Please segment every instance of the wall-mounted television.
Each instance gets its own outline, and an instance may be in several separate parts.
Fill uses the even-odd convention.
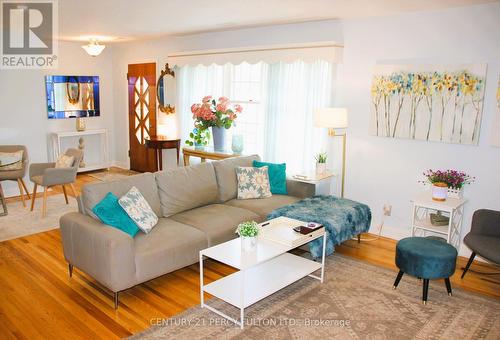
[[[100,116],[99,102],[99,76],[72,76],[48,75],[45,78],[48,118],[53,119],[73,118],[82,117],[93,117]]]

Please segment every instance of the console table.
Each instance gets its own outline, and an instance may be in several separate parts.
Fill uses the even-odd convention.
[[[200,161],[205,163],[206,159],[215,160],[219,160],[228,158],[241,156],[241,154],[237,154],[229,150],[225,151],[216,151],[211,147],[206,147],[198,149],[196,148],[184,147],[183,150],[184,166],[190,166],[190,157],[198,157],[202,160]]]
[[[105,169],[109,167],[108,138],[107,129],[96,129],[94,130],[76,131],[56,132],[52,133],[52,161],[55,162],[60,154],[69,148],[79,149],[79,139],[82,138],[84,142],[84,147],[82,150],[84,153],[84,158],[83,163],[86,165],[79,167],[78,172],[83,172],[101,169]]]
[[[147,148],[155,149],[157,153],[158,157],[158,169],[162,172],[162,149],[176,149],[177,157],[177,165],[179,164],[180,150],[180,139],[169,139],[165,137],[161,136],[152,136],[145,139],[145,144]]]

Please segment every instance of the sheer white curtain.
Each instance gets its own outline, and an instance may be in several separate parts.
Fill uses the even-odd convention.
[[[261,132],[258,137],[262,139],[262,143],[252,143],[253,149],[246,152],[258,152],[264,161],[275,162],[286,162],[288,173],[308,172],[314,168],[314,155],[321,151],[326,151],[326,131],[313,127],[313,111],[317,108],[331,106],[332,64],[324,61],[309,62],[298,61],[291,63],[262,64],[257,70],[261,73],[259,77],[250,74],[251,82],[260,79],[259,105],[254,105],[255,101],[250,100],[246,108],[243,102],[244,111],[242,115],[253,115],[252,122],[257,122]],[[216,98],[222,95],[227,96],[231,99],[241,99],[242,95],[235,92],[235,84],[242,81],[241,74],[244,69],[243,64],[237,65],[227,64],[223,66],[214,64],[210,66],[193,66],[187,65],[177,69],[177,80],[180,135],[183,143],[193,128],[193,122],[190,108],[193,103],[200,102],[205,95],[212,95]],[[257,137],[253,135],[243,137],[249,141]],[[242,124],[251,117],[241,118]]]
[[[313,126],[313,113],[316,108],[331,106],[332,67],[331,63],[320,61],[309,63],[298,61],[293,63],[281,63],[269,65],[269,72],[267,90],[267,104],[264,127],[265,145],[263,152],[263,159],[274,162],[286,162],[289,173],[294,173],[313,170],[315,164],[314,155],[321,151],[326,151],[326,137],[325,130]]]
[[[224,66],[214,64],[210,66],[199,65],[195,66],[187,65],[177,69],[176,68],[178,96],[178,102],[177,106],[179,109],[178,115],[179,121],[180,138],[182,143],[189,137],[189,134],[194,128],[191,109],[192,104],[201,102],[202,98],[207,95],[212,95],[216,99],[227,92],[229,71],[231,65],[228,64]]]

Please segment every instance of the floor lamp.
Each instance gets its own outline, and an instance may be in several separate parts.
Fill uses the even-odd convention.
[[[328,135],[331,137],[342,137],[342,156],[341,197],[344,197],[345,174],[346,154],[346,132],[340,133],[340,134],[335,131],[335,129],[346,129],[348,126],[347,108],[321,108],[314,111],[314,125],[318,127],[324,127],[328,128]]]

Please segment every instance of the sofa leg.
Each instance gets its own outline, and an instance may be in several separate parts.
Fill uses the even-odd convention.
[[[428,289],[429,283],[429,279],[424,279],[423,282],[423,296],[422,301],[424,305],[427,303]]]
[[[445,278],[445,283],[447,290],[449,296],[452,296],[452,290],[450,280],[449,278]]]
[[[118,309],[119,301],[119,292],[114,292],[114,309],[116,310]]]
[[[361,234],[358,234],[357,237],[358,244],[359,243],[361,242]]]
[[[72,264],[68,264],[69,277],[71,278],[73,273],[73,266]]]
[[[400,270],[397,276],[393,286],[393,289],[396,289],[404,273],[402,270]]]
[[[469,268],[471,265],[476,255],[475,251],[474,253],[473,251],[472,253],[463,272],[461,276],[461,279],[463,279],[466,273],[469,269]]]

